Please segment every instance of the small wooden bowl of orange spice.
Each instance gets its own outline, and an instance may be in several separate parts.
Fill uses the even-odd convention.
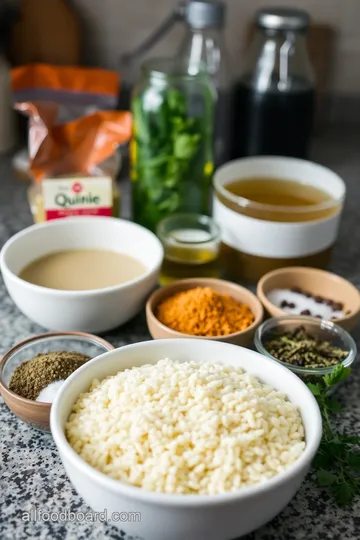
[[[155,291],[150,297],[146,306],[146,315],[149,332],[154,339],[190,337],[220,341],[243,346],[251,346],[255,332],[263,320],[263,307],[257,297],[249,290],[234,283],[218,279],[206,278],[196,278],[178,281]]]

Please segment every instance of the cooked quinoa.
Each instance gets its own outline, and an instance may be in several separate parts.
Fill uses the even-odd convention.
[[[123,371],[102,381],[94,380],[88,392],[81,394],[74,406],[66,427],[66,436],[73,449],[90,465],[113,478],[149,491],[177,494],[217,494],[236,491],[243,487],[263,482],[277,475],[296,461],[305,449],[304,429],[299,411],[283,394],[240,369],[220,364],[200,363],[182,363],[164,359],[155,364]]]

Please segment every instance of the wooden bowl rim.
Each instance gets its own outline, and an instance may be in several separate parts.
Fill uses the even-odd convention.
[[[320,269],[311,267],[291,267],[276,269],[269,272],[260,279],[257,285],[257,291],[256,293],[259,299],[267,311],[276,313],[280,316],[288,313],[270,301],[264,291],[265,285],[269,279],[283,275],[294,275],[294,276],[306,273],[313,276],[315,274],[333,282],[338,282],[341,286],[345,285],[353,289],[354,293],[358,297],[357,308],[353,309],[350,314],[344,316],[344,317],[335,319],[332,321],[336,324],[341,324],[345,322],[350,321],[360,313],[360,293],[354,284],[345,278],[335,273]]]
[[[230,281],[213,278],[189,278],[180,280],[165,286],[161,287],[152,293],[146,304],[146,315],[160,328],[175,337],[192,337],[204,340],[223,340],[232,339],[249,334],[256,330],[263,320],[264,314],[264,309],[262,304],[258,297],[251,291],[247,288]],[[211,287],[211,285],[221,285],[227,287],[231,290],[236,290],[241,293],[245,293],[251,297],[258,310],[258,314],[255,318],[254,322],[246,329],[231,334],[215,336],[192,336],[192,334],[186,334],[172,329],[161,323],[155,315],[155,310],[158,304],[158,297],[167,292],[166,298],[170,297],[174,293],[182,291],[182,285],[185,291],[201,286],[206,287]],[[231,295],[231,292],[225,292],[221,293]]]

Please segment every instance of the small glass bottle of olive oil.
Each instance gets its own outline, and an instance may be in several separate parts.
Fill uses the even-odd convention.
[[[164,246],[164,259],[160,275],[160,285],[166,285],[180,279],[205,277],[210,278],[218,278],[220,274],[219,256],[220,248],[220,229],[210,217],[196,214],[176,214],[161,221],[158,226],[157,233]]]

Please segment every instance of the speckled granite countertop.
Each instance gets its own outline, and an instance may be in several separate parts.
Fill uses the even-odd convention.
[[[110,539],[117,540],[127,538],[125,533],[103,523],[23,521],[23,513],[40,509],[44,512],[90,512],[88,508],[69,483],[50,434],[43,434],[30,428],[11,413],[0,398],[0,540],[50,539],[55,540],[95,540]],[[309,476],[292,503],[274,520],[263,528],[248,536],[245,540],[358,540],[360,536],[360,502],[350,509],[337,509]],[[329,166],[344,177],[348,187],[347,205],[339,239],[334,256],[332,270],[347,278],[359,287],[360,283],[360,134],[340,128],[316,142],[314,159]],[[14,178],[9,161],[2,159],[0,163],[0,246],[16,232],[32,223],[26,196],[26,186]],[[17,342],[33,334],[40,333],[43,329],[32,323],[18,311],[8,296],[1,280],[0,285],[0,355]],[[341,421],[344,428],[354,433],[360,433],[360,363],[356,363],[351,381],[341,390],[340,395],[347,407]],[[130,323],[104,337],[117,346],[149,339],[143,312]],[[124,205],[128,203],[127,187],[123,183]],[[360,328],[354,336],[360,346]]]

